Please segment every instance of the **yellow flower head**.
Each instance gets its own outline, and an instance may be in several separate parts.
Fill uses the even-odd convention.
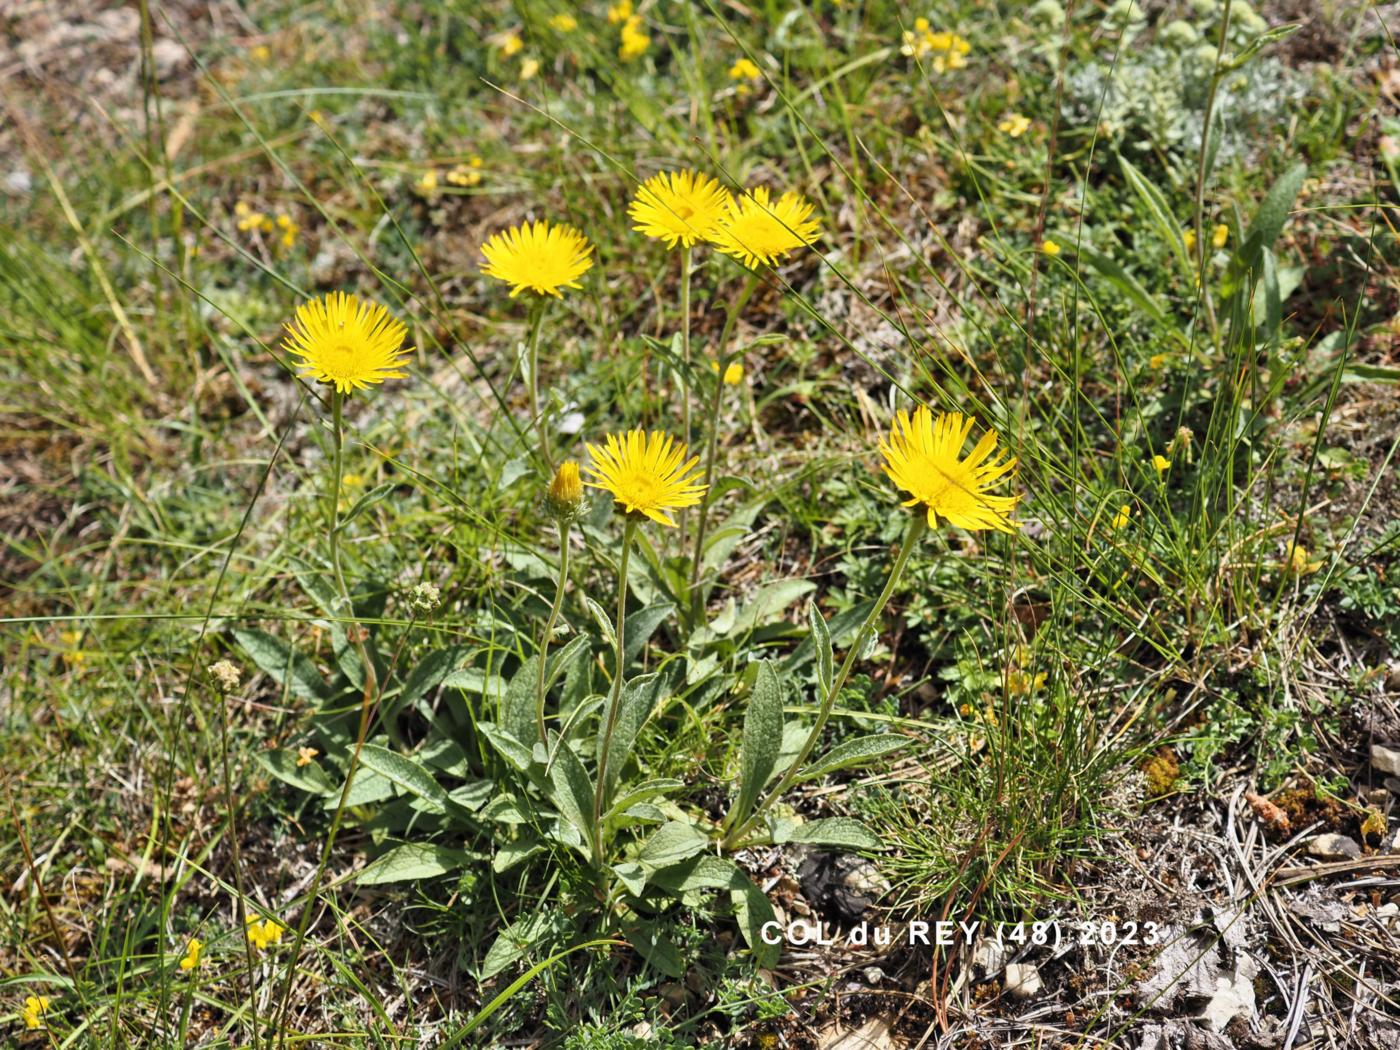
[[[625,23],[633,17],[633,9],[631,0],[618,0],[618,2],[610,6],[607,11],[607,21],[611,24]]]
[[[733,64],[727,72],[730,79],[741,81],[745,80],[754,81],[762,79],[762,72],[756,64],[746,57],[742,57]]]
[[[1125,528],[1129,523],[1132,511],[1130,505],[1124,504],[1118,510],[1110,523],[1110,527],[1115,530],[1119,530]]]
[[[201,954],[204,943],[196,938],[192,938],[188,943],[184,956],[180,959],[179,964],[181,970],[188,972],[196,968],[200,963]]]
[[[560,464],[551,480],[546,493],[546,502],[551,512],[560,517],[572,517],[578,512],[584,496],[579,463],[568,460]]]
[[[1227,224],[1218,224],[1213,227],[1211,240],[1214,248],[1219,249],[1223,249],[1228,241],[1229,233],[1229,228]]]
[[[665,511],[698,504],[707,486],[695,482],[700,457],[686,458],[688,453],[686,445],[661,432],[645,432],[639,428],[621,435],[609,433],[603,447],[587,445],[592,462],[586,470],[597,480],[584,483],[589,487],[607,490],[628,514],[643,515],[665,526],[675,527],[675,523]]]
[[[552,16],[548,21],[551,28],[560,33],[569,33],[575,30],[578,24],[576,19],[571,15],[567,13],[559,13]]]
[[[1286,568],[1292,574],[1298,576],[1310,575],[1319,571],[1323,563],[1320,559],[1311,559],[1308,550],[1301,545],[1290,542],[1286,550]]]
[[[43,1020],[49,1009],[50,1001],[49,996],[29,996],[25,998],[22,1012],[27,1030],[37,1030],[44,1026]]]
[[[340,292],[331,292],[323,298],[309,301],[298,307],[293,320],[287,327],[286,351],[300,359],[300,375],[333,384],[340,393],[348,393],[391,378],[403,378],[406,373],[401,370],[412,349],[401,348],[407,333],[406,326],[394,318],[380,305]]]
[[[1047,255],[1052,256],[1056,256],[1060,254],[1062,250],[1060,245],[1056,242],[1050,239],[1044,239],[1041,244],[1041,251]]]
[[[560,288],[579,288],[578,279],[592,267],[592,246],[580,232],[570,226],[540,221],[528,223],[491,236],[481,250],[486,262],[483,273],[513,286],[510,294],[512,298],[527,290],[543,295],[561,296]]]
[[[1155,454],[1152,458],[1152,464],[1159,474],[1164,473],[1170,468],[1171,464],[1170,460],[1159,454]]]
[[[1029,118],[1019,113],[1014,113],[1001,120],[997,126],[998,130],[1012,138],[1018,138],[1029,129],[1031,122]]]
[[[1151,356],[1148,361],[1149,368],[1155,370],[1159,370],[1165,367],[1170,361],[1170,355],[1166,353],[1159,353]]]
[[[1013,456],[996,463],[998,433],[988,430],[965,460],[958,458],[975,421],[956,412],[940,414],[936,419],[926,407],[920,406],[913,414],[900,410],[888,439],[880,441],[879,449],[885,461],[882,468],[892,481],[912,497],[903,503],[904,507],[925,506],[929,525],[936,526],[939,515],[955,526],[973,531],[991,529],[1010,533],[1020,526],[1008,517],[1020,497],[993,495],[986,490],[1016,467],[1017,461]]]
[[[745,371],[742,363],[736,361],[730,363],[724,370],[722,381],[725,385],[738,385],[744,381]],[[717,376],[720,370],[718,361],[710,360],[711,369]]]
[[[634,229],[649,237],[666,241],[671,248],[679,243],[689,247],[705,237],[724,216],[733,196],[711,176],[689,170],[658,173],[642,183],[629,207],[628,213],[635,223]]]
[[[1189,228],[1182,231],[1182,241],[1186,251],[1190,253],[1194,251],[1196,244],[1196,237],[1194,229]]]
[[[500,39],[498,45],[504,57],[512,57],[524,48],[524,43],[522,39],[517,33],[511,32]]]
[[[304,767],[312,763],[319,756],[319,751],[315,748],[307,746],[299,746],[296,764],[299,767]]]
[[[528,81],[538,74],[540,67],[540,61],[532,56],[523,60],[521,66],[519,76],[521,81]]]
[[[789,190],[772,203],[768,187],[758,187],[727,203],[726,212],[708,237],[718,250],[734,257],[753,268],[759,264],[775,265],[780,258],[793,250],[813,243],[821,233],[819,223],[811,217],[813,205],[798,193]]]
[[[624,61],[629,61],[640,56],[646,52],[650,44],[650,36],[642,30],[642,20],[640,16],[633,15],[624,22],[620,33],[619,58]]]

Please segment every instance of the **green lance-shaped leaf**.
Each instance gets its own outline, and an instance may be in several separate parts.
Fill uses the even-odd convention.
[[[844,769],[868,763],[903,747],[908,743],[907,738],[891,733],[883,733],[856,737],[841,743],[803,769],[798,775],[794,782],[805,782]]]
[[[656,674],[647,674],[624,683],[620,694],[617,719],[611,739],[607,763],[607,781],[604,786],[603,807],[606,812],[623,769],[633,750],[637,736],[656,704],[661,678]],[[601,750],[602,738],[600,733],[598,744]]]
[[[745,717],[741,745],[739,790],[727,821],[731,826],[746,819],[759,795],[773,774],[782,745],[783,732],[782,692],[780,683],[768,661],[760,663]]]
[[[467,851],[425,843],[409,843],[394,848],[366,867],[355,879],[361,885],[376,885],[395,882],[420,880],[435,877],[463,867],[476,858]]]
[[[885,843],[863,823],[852,818],[836,817],[806,822],[791,828],[785,834],[774,837],[784,842],[841,847],[852,849],[875,850],[885,848]]]
[[[584,844],[580,849],[586,855],[590,855],[587,843],[591,842],[593,833],[592,810],[594,798],[594,788],[592,780],[571,748],[564,744],[559,747],[550,775],[555,806],[564,817],[580,834]]]
[[[644,871],[649,873],[684,861],[705,849],[709,843],[708,838],[692,824],[681,821],[670,821],[657,830],[643,845],[637,859]]]
[[[815,649],[818,680],[823,696],[831,689],[834,672],[833,644],[827,623],[814,600],[808,607],[808,616],[811,633],[811,639]]]

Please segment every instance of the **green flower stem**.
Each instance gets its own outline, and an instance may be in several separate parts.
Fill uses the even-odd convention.
[[[692,247],[684,246],[681,257],[680,295],[682,360],[683,364],[682,381],[683,394],[682,409],[682,428],[686,445],[690,447],[692,440],[691,428],[692,424],[691,387],[692,382],[691,361],[691,293]]]
[[[709,426],[703,483],[706,488],[701,498],[692,562],[690,583],[692,606],[692,621],[697,620],[702,609],[698,586],[702,561],[718,441],[718,416],[723,387],[723,374],[732,356],[726,350],[738,318],[758,287],[759,275],[751,272],[729,311],[718,345],[720,356],[715,388],[710,401]]]
[[[731,848],[756,825],[767,809],[791,787],[815,747],[828,720],[836,700],[846,683],[853,665],[874,631],[882,612],[904,572],[913,551],[927,528],[927,519],[922,507],[913,512],[899,552],[882,591],[857,633],[819,709],[817,718],[800,751],[780,781],[755,809],[749,819],[725,836],[724,847]]]
[[[547,303],[543,297],[539,297],[533,306],[528,343],[528,389],[531,417],[536,430],[542,456],[547,474],[552,475],[554,468],[550,451],[548,432],[545,420],[541,414],[538,389],[538,345]]]
[[[276,1029],[279,1034],[279,1046],[286,1047],[286,1019],[299,956],[304,944],[332,850],[353,784],[377,697],[377,676],[360,628],[354,619],[352,602],[342,569],[339,538],[340,518],[339,508],[343,481],[343,395],[334,389],[331,397],[334,449],[330,498],[330,527],[328,540],[333,572],[340,599],[346,609],[349,635],[360,659],[365,678],[357,736],[346,774],[346,780],[333,813],[325,842],[297,924],[296,936],[287,964]]]
[[[604,863],[602,817],[610,747],[618,716],[620,696],[624,674],[625,635],[625,613],[627,593],[627,578],[630,554],[637,522],[629,515],[625,524],[619,567],[618,596],[615,626],[616,662],[599,755],[593,817],[595,859],[600,869]]]
[[[546,676],[548,649],[560,613],[568,579],[570,523],[566,520],[560,520],[560,551],[559,574],[556,592],[551,609],[538,650],[539,665],[536,714],[539,739],[542,744],[548,744],[545,724]]]

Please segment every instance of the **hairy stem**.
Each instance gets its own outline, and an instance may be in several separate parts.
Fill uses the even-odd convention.
[[[698,619],[703,606],[699,591],[699,583],[718,442],[718,415],[723,386],[723,375],[731,356],[727,353],[728,343],[738,318],[757,288],[759,281],[759,275],[751,272],[729,311],[718,343],[719,369],[710,404],[709,425],[703,482],[705,489],[701,497],[691,568],[690,584],[693,622]]]
[[[692,247],[685,246],[681,255],[680,291],[682,370],[682,429],[686,446],[690,447],[692,440],[691,369],[691,289]]]
[[[538,389],[538,345],[546,307],[545,300],[541,297],[532,307],[532,313],[528,343],[528,390],[531,415],[538,439],[547,474],[553,474],[553,465],[546,422],[541,413]]]
[[[346,780],[334,811],[314,876],[306,895],[290,957],[287,964],[276,1028],[280,1047],[286,1047],[286,1020],[297,963],[305,940],[334,843],[338,833],[362,753],[377,695],[377,676],[362,632],[354,617],[353,603],[343,573],[339,542],[340,514],[339,508],[343,481],[343,395],[335,389],[332,393],[333,460],[329,510],[330,524],[328,543],[339,601],[344,605],[348,634],[357,651],[364,674],[364,684],[357,735],[346,773]]]
[[[540,643],[538,653],[539,664],[536,711],[539,740],[544,746],[548,744],[545,724],[546,676],[548,649],[562,606],[568,577],[570,524],[566,521],[560,521],[560,550],[559,573],[556,592]]]
[[[599,868],[604,864],[602,820],[611,743],[617,720],[621,690],[624,676],[626,599],[627,595],[627,578],[631,548],[637,523],[629,516],[625,525],[619,566],[618,597],[615,623],[616,661],[613,680],[604,725],[599,756],[594,805],[594,854]]]

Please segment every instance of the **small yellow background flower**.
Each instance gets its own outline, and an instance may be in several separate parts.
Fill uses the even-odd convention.
[[[623,23],[620,35],[619,56],[622,61],[629,61],[640,56],[648,50],[650,43],[650,37],[642,28],[643,23],[640,16],[633,15]]]
[[[647,236],[665,241],[671,248],[679,243],[689,247],[706,237],[727,212],[733,196],[718,181],[708,175],[688,170],[658,173],[642,183],[629,207],[629,215],[636,224],[633,228]]]
[[[997,124],[998,130],[1012,138],[1018,138],[1029,129],[1031,122],[1029,118],[1019,113],[1012,113]]]
[[[756,81],[762,79],[762,73],[760,69],[753,61],[746,57],[741,57],[728,69],[728,75],[730,79],[738,81]]]
[[[579,288],[578,279],[592,267],[592,246],[582,233],[570,226],[543,221],[528,223],[491,236],[481,250],[486,262],[482,272],[486,275],[512,285],[511,298],[526,290],[562,298],[560,288]]]
[[[247,920],[247,937],[254,947],[260,950],[265,950],[271,946],[280,943],[285,928],[275,920],[271,919],[260,920],[255,916],[249,916]]]
[[[22,1012],[27,1030],[36,1030],[44,1027],[44,1018],[49,1009],[50,997],[41,995],[39,996],[29,996],[25,998]]]
[[[1286,550],[1286,567],[1291,574],[1299,576],[1314,574],[1321,569],[1323,563],[1321,559],[1311,559],[1309,551],[1301,545],[1290,542]]]
[[[188,944],[184,955],[179,962],[180,970],[188,972],[200,965],[201,954],[204,942],[192,937]]]
[[[597,480],[584,483],[589,487],[607,490],[628,514],[641,514],[665,526],[675,527],[675,522],[665,511],[698,504],[707,486],[694,483],[700,460],[698,456],[687,459],[688,450],[686,445],[661,432],[645,432],[639,428],[621,435],[608,434],[603,446],[587,445],[593,465],[585,469]]]
[[[320,299],[310,301],[299,307],[287,329],[286,350],[300,359],[300,375],[333,384],[340,393],[348,393],[391,378],[402,378],[406,373],[401,369],[412,349],[401,349],[408,330],[380,305],[340,292],[333,292]]]
[[[745,371],[742,363],[736,361],[730,363],[724,370],[722,381],[725,385],[739,385],[744,381]],[[709,363],[713,372],[718,375],[720,370],[719,363],[713,360]]]
[[[958,458],[975,421],[956,412],[941,414],[935,419],[927,407],[919,406],[912,415],[900,410],[888,439],[880,442],[879,449],[885,460],[883,468],[893,482],[912,496],[903,506],[924,505],[930,527],[936,526],[939,515],[955,526],[973,531],[991,529],[1012,533],[1019,525],[1008,517],[1020,497],[992,495],[988,489],[1018,465],[1014,456],[996,463],[998,433],[988,430],[965,460]]]
[[[819,222],[811,218],[814,206],[797,192],[789,191],[773,202],[768,187],[759,187],[728,203],[725,213],[709,237],[718,250],[734,257],[751,267],[761,264],[775,265],[778,260],[795,249],[812,244],[820,234]]]

